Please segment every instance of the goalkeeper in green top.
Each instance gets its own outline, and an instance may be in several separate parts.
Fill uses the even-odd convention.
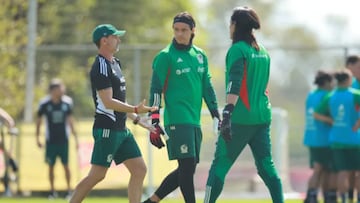
[[[153,72],[150,90],[150,103],[156,106],[161,106],[161,97],[163,94],[164,102],[164,125],[167,133],[166,142],[168,155],[170,160],[177,160],[179,166],[167,176],[155,192],[145,203],[158,202],[179,186],[186,203],[195,203],[194,184],[193,178],[196,166],[199,161],[199,155],[202,138],[202,133],[200,127],[200,119],[203,98],[215,122],[219,120],[219,115],[215,92],[211,83],[209,74],[207,57],[203,51],[191,43],[195,35],[195,22],[192,16],[188,12],[183,12],[176,15],[173,20],[173,25],[174,39],[169,45],[158,53],[153,62]],[[155,133],[150,133],[150,142],[160,149],[164,144],[160,135],[165,133],[159,125],[159,112],[153,113],[151,115],[153,125],[157,129]]]
[[[216,202],[223,188],[225,177],[231,167],[246,145],[249,145],[253,154],[258,173],[270,191],[273,203],[284,203],[282,188],[282,184],[274,165],[271,153],[270,127],[271,119],[271,106],[269,101],[267,88],[269,79],[270,67],[270,59],[268,54],[264,47],[259,44],[253,34],[253,29],[260,29],[260,22],[256,13],[253,9],[245,7],[238,7],[233,10],[230,22],[230,36],[232,40],[232,45],[227,53],[226,60],[226,105],[222,113],[223,119],[220,130],[220,135],[216,147],[215,156],[210,169],[206,188],[205,203]]]

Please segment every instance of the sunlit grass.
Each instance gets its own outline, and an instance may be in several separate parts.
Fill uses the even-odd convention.
[[[12,203],[59,203],[68,202],[64,199],[61,199],[49,200],[45,198],[3,198],[2,197],[1,202]],[[104,203],[102,202],[111,203],[126,203],[129,201],[125,198],[111,197],[96,198],[90,197],[85,199],[84,203]],[[242,200],[236,199],[232,199],[230,200],[218,200],[217,203],[270,203],[273,201],[269,200],[260,199],[254,200],[246,199]],[[165,203],[181,203],[185,202],[181,199],[166,199],[161,202]],[[300,200],[287,200],[286,203],[298,203],[303,202]],[[202,201],[201,199],[196,202],[201,203]]]

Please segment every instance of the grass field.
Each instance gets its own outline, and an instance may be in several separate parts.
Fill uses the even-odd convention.
[[[49,199],[39,198],[21,198],[17,199],[9,198],[0,198],[0,201],[6,203],[60,203],[67,202],[67,201],[63,199],[47,200]],[[88,198],[83,202],[86,203],[104,203],[102,202],[111,203],[127,203],[128,201],[127,199],[123,198],[117,198],[113,197],[115,198]],[[235,200],[220,200],[216,202],[221,203],[270,203],[273,201],[269,200],[260,199],[258,200],[250,200],[246,199],[242,200],[237,200],[233,199]],[[181,203],[184,201],[180,199],[165,199],[165,200],[161,202],[166,203]],[[287,200],[286,203],[298,203],[303,202],[300,200]],[[197,202],[202,202],[202,200],[198,200]]]
[[[20,164],[19,179],[19,188],[24,192],[28,192],[33,194],[49,190],[49,186],[47,178],[47,166],[44,161],[44,149],[40,149],[36,146],[34,123],[30,124],[23,124],[21,127],[21,136],[19,136],[16,143],[14,152],[17,156]],[[149,157],[151,153],[152,157],[152,171],[148,171],[144,186],[148,186],[149,182],[149,177],[152,177],[154,186],[159,185],[165,174],[167,174],[176,167],[176,161],[169,162],[167,156],[166,149],[159,150],[149,145],[148,134],[145,130],[129,123],[128,127],[131,129],[142,151],[146,164],[150,169]],[[99,190],[106,189],[114,189],[118,190],[126,188],[129,177],[129,174],[124,166],[112,166],[105,179],[94,188]],[[224,191],[235,194],[248,190],[249,182],[254,172],[249,170],[239,170],[239,166],[235,172],[227,178],[227,183],[224,187]],[[79,180],[86,175],[89,169],[89,161],[85,159],[85,167],[78,163],[80,156],[90,157],[91,151],[84,151],[80,155],[76,153],[73,137],[70,140],[70,167],[73,173],[72,186],[74,187]],[[207,116],[203,126],[203,147],[201,156],[202,164],[212,159],[215,143],[215,138],[212,131],[211,117]],[[79,135],[80,142],[85,145],[94,143],[91,134],[92,124],[92,120],[81,120],[76,123],[76,127]],[[0,203],[23,203],[43,203],[47,202],[51,203],[64,202],[68,202],[64,199],[49,200],[45,198],[35,198],[40,196],[34,195],[34,198],[5,198],[1,197],[3,190],[2,184],[0,186]],[[196,175],[198,178],[195,184],[197,191],[204,191],[209,166],[209,165],[199,166]],[[86,203],[98,203],[102,202],[113,203],[129,202],[124,198],[114,197],[110,194],[107,194],[111,197],[97,198],[92,196],[83,201]],[[65,190],[64,172],[59,162],[55,167],[55,186],[57,190]],[[230,203],[234,202],[247,203],[270,203],[271,200],[258,199],[254,200],[246,199],[225,199],[233,197],[222,196],[223,198],[217,202]],[[243,155],[239,164],[243,166],[250,162],[253,167],[252,160]],[[176,203],[184,201],[176,196],[175,197],[166,199],[162,202]],[[286,203],[297,203],[303,202],[300,200],[287,200]],[[199,200],[196,202],[202,202],[203,196],[199,195]],[[0,177],[4,171],[0,170]],[[253,196],[246,196],[243,198],[250,198]],[[0,164],[2,158],[0,154]]]

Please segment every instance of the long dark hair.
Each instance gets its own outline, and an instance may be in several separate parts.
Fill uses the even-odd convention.
[[[260,29],[260,21],[258,16],[254,10],[250,8],[246,7],[238,7],[234,8],[233,13],[231,17],[231,23],[235,25],[235,29],[233,35],[233,44],[239,41],[244,41],[259,51],[259,47],[255,37],[253,34],[253,29]]]
[[[176,15],[173,20],[173,24],[177,23],[175,22],[180,22],[188,24],[191,30],[196,27],[196,25],[195,21],[193,17],[189,12],[185,11],[186,12],[181,12]],[[194,37],[195,36],[194,33],[192,33],[190,41],[190,45],[191,44]]]

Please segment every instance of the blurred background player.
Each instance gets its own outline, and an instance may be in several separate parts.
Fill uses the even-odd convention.
[[[119,37],[125,34],[125,30],[117,30],[113,25],[107,24],[101,24],[96,27],[93,32],[93,43],[98,47],[98,54],[95,58],[94,62],[90,71],[90,79],[93,99],[95,107],[95,117],[93,127],[93,132],[94,144],[91,161],[91,168],[87,176],[79,182],[70,200],[71,203],[80,203],[94,186],[99,182],[103,180],[113,160],[117,164],[123,163],[130,173],[130,178],[128,186],[128,197],[130,203],[139,203],[141,199],[143,181],[146,174],[146,167],[139,148],[131,132],[126,126],[126,122],[127,116],[133,120],[134,124],[138,124],[149,130],[155,130],[136,114],[157,110],[157,107],[149,107],[144,105],[145,100],[136,106],[126,103],[126,87],[125,78],[122,72],[120,61],[113,56],[119,50],[119,46],[121,41]]]
[[[351,55],[346,58],[345,67],[349,70],[351,71],[353,77],[352,78],[352,84],[351,86],[356,89],[359,89],[360,91],[360,56],[356,55]]]
[[[76,147],[78,150],[78,140],[74,125],[73,116],[72,118],[73,106],[72,99],[64,94],[65,92],[65,85],[58,79],[52,79],[49,88],[49,95],[41,100],[37,114],[36,129],[36,138],[38,147],[42,149],[43,145],[40,139],[40,131],[42,123],[42,117],[46,117],[45,142],[45,159],[49,167],[49,171],[50,193],[49,198],[55,198],[58,196],[54,186],[54,168],[57,157],[60,157],[64,170],[68,193],[66,197],[69,197],[71,193],[71,186],[70,184],[71,174],[68,162],[69,150],[69,141],[70,129],[75,138]]]
[[[4,109],[0,108],[0,127],[1,129],[4,124],[6,126],[10,135],[17,135],[18,133],[18,129],[16,128],[14,119],[7,113]],[[17,172],[18,170],[18,166],[11,152],[11,151],[8,150],[4,148],[3,143],[0,136],[0,148],[8,159],[8,163],[11,167],[14,172]]]
[[[306,118],[305,122],[304,145],[309,148],[310,156],[310,165],[313,170],[313,172],[308,182],[308,186],[306,198],[304,202],[307,203],[318,203],[317,196],[320,185],[322,185],[322,189],[324,193],[325,203],[336,202],[336,180],[334,185],[334,178],[336,178],[336,174],[332,173],[333,168],[332,152],[330,147],[329,136],[331,125],[314,119],[313,113],[315,109],[329,92],[333,89],[334,85],[333,75],[325,71],[318,71],[315,77],[314,85],[315,84],[317,88],[309,93],[306,100],[305,117]]]
[[[351,86],[356,89],[360,90],[360,56],[356,55],[351,55],[346,58],[346,68],[350,70],[353,76],[352,83],[352,85]],[[351,202],[353,202],[355,189],[355,184],[356,175],[354,171],[352,171],[351,173],[350,171],[349,180],[350,182],[348,195],[350,203]],[[360,192],[358,191],[357,191],[358,193]],[[360,131],[359,134],[360,136]]]
[[[271,153],[270,127],[271,119],[271,105],[268,96],[268,84],[270,72],[270,58],[266,50],[262,45],[258,44],[253,33],[253,29],[260,29],[260,21],[257,14],[253,9],[246,7],[235,7],[230,19],[230,37],[232,40],[232,45],[227,52],[226,61],[226,74],[225,78],[226,86],[226,105],[223,111],[223,119],[220,130],[220,135],[217,142],[215,156],[210,169],[206,188],[205,203],[215,203],[223,188],[225,177],[239,155],[247,144],[249,145],[253,154],[258,173],[268,188],[274,203],[283,203],[284,200],[281,181],[278,175],[274,165]]]
[[[199,162],[199,156],[202,139],[202,132],[200,126],[200,119],[203,98],[213,118],[219,119],[218,107],[214,89],[210,80],[207,57],[203,51],[192,43],[195,35],[195,22],[191,14],[182,11],[173,18],[173,29],[174,37],[172,42],[156,56],[153,62],[153,72],[150,93],[150,104],[161,107],[161,97],[163,94],[165,100],[164,111],[164,123],[168,137],[166,141],[169,160],[177,160],[179,166],[167,176],[162,182],[160,186],[151,197],[146,200],[145,203],[158,202],[164,198],[178,187],[180,187],[185,203],[195,203],[194,175],[196,167]],[[155,112],[151,114],[153,124],[158,131],[150,134],[150,140],[153,145],[159,148],[165,146],[159,134],[165,134],[159,126],[159,112]]]
[[[338,172],[337,185],[337,189],[341,196],[341,202],[346,203],[348,199],[349,182],[349,178],[351,171],[360,172],[360,138],[358,131],[360,124],[359,114],[358,114],[357,109],[360,105],[360,92],[350,87],[352,83],[352,73],[346,69],[345,70],[341,70],[335,73],[335,77],[337,81],[337,88],[325,97],[325,98],[315,110],[314,117],[319,120],[333,125],[330,132],[330,141],[333,152],[335,168]],[[358,193],[358,203],[360,198]],[[360,186],[358,184],[358,191]]]

